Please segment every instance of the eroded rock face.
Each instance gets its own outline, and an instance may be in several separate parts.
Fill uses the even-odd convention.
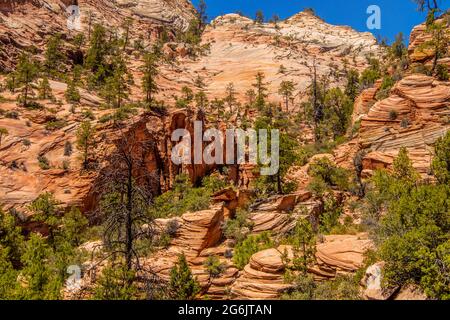
[[[158,37],[163,27],[168,28],[170,35],[170,30],[185,30],[194,16],[195,9],[188,0],[118,0],[114,1],[102,0],[81,0],[77,1],[65,0],[1,0],[0,5],[0,68],[7,70],[12,70],[21,51],[25,49],[34,47],[37,52],[37,57],[41,58],[50,36],[61,33],[65,39],[72,37],[74,32],[69,29],[67,7],[73,4],[79,5],[79,18],[74,19],[70,27],[87,35],[94,24],[98,23],[112,30],[116,28],[121,32],[123,24],[126,18],[133,18],[133,26],[130,30],[129,39],[141,38],[146,45]]]
[[[360,134],[361,149],[367,150],[367,154],[364,158],[363,165],[367,175],[376,168],[391,167],[393,160],[402,146],[407,148],[414,166],[423,176],[428,173],[431,160],[433,156],[433,145],[437,139],[445,134],[450,128],[448,120],[450,113],[450,86],[446,83],[440,82],[431,77],[420,75],[413,75],[403,79],[394,87],[390,96],[372,106],[366,116],[362,118]]]
[[[285,266],[281,258],[282,254],[278,249],[272,248],[257,253],[252,256],[249,264],[245,266],[240,277],[235,281],[231,288],[232,296],[237,299],[275,299],[292,286],[284,282],[284,274]]]
[[[190,20],[194,18],[193,11],[193,7],[190,1],[186,0],[178,0],[174,1],[168,0],[114,0],[113,2],[120,8],[128,9],[136,16],[143,20],[157,21],[169,25],[176,27],[182,30],[186,30],[189,26]]]
[[[296,89],[302,92],[310,85],[314,60],[316,65],[318,76],[326,75],[331,83],[344,84],[344,79],[338,76],[328,75],[334,72],[335,67],[342,70],[345,58],[350,67],[362,70],[367,66],[366,54],[370,52],[376,56],[380,54],[381,50],[373,36],[369,33],[359,33],[349,27],[333,26],[307,12],[302,12],[276,25],[271,23],[255,24],[253,20],[236,14],[228,14],[216,18],[206,29],[202,37],[203,44],[210,44],[210,52],[193,61],[186,59],[179,60],[183,63],[183,73],[187,81],[192,82],[198,75],[202,76],[207,87],[208,94],[215,97],[225,97],[225,89],[228,83],[233,82],[238,92],[238,99],[242,102],[246,101],[244,94],[254,82],[255,76],[258,71],[263,72],[268,80],[268,92],[272,99],[277,99],[282,102],[277,91],[282,80],[293,80],[296,85]],[[167,75],[171,82],[177,82],[179,75]],[[301,93],[297,100],[304,97]]]
[[[363,266],[364,254],[367,250],[373,248],[373,244],[366,234],[360,234],[356,235],[333,235],[325,236],[324,242],[317,244],[316,251],[317,266],[310,271],[319,277],[328,278],[333,278],[337,275],[342,274],[347,274],[356,271]]]
[[[430,65],[434,56],[434,50],[428,47],[423,47],[424,44],[432,39],[432,35],[427,31],[426,23],[423,23],[413,28],[410,37],[409,45],[408,49],[409,57],[412,63],[425,63],[426,65]],[[447,30],[450,30],[450,26],[448,23],[450,15],[445,13],[441,18],[437,19],[437,23],[447,22],[448,27]],[[450,59],[447,57],[439,60],[438,62],[450,66]],[[448,49],[450,49],[450,44],[448,44]]]
[[[320,203],[312,198],[311,192],[305,191],[294,194],[281,196],[277,196],[267,199],[267,202],[252,207],[250,219],[253,224],[252,233],[258,234],[269,230],[273,235],[286,234],[294,228],[298,219],[302,216],[315,216],[320,211]]]
[[[98,108],[103,101],[95,95],[80,89],[81,105],[72,112],[70,104],[64,103],[60,105],[48,100],[38,101],[47,108],[40,110],[30,110],[16,105],[17,94],[3,94],[7,100],[1,103],[2,112],[17,112],[17,118],[0,117],[0,126],[8,130],[8,135],[3,138],[0,147],[0,198],[4,209],[14,208],[26,211],[26,205],[35,199],[44,192],[52,192],[57,200],[65,206],[77,206],[89,211],[95,209],[98,203],[104,176],[114,169],[111,165],[111,155],[117,151],[116,142],[124,138],[135,145],[131,148],[135,160],[139,159],[140,167],[133,170],[136,177],[153,174],[154,178],[148,186],[155,196],[171,187],[174,177],[180,173],[187,173],[194,182],[205,176],[212,168],[201,164],[195,165],[175,165],[171,160],[171,151],[173,143],[171,139],[172,131],[179,128],[190,130],[193,123],[184,111],[178,111],[162,116],[141,110],[117,127],[111,122],[101,123],[100,118],[113,112]],[[95,145],[89,152],[90,170],[85,171],[82,167],[82,155],[76,144],[76,133],[88,107],[96,119],[91,122],[96,128]],[[67,85],[54,81],[49,81],[56,100],[65,101],[64,95]],[[53,129],[47,125],[59,121],[61,128]],[[48,163],[43,167],[45,158]]]

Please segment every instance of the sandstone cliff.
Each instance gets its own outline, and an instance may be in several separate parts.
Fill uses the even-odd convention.
[[[278,87],[282,80],[291,80],[295,82],[296,88],[296,101],[302,100],[305,92],[311,83],[314,65],[316,66],[318,76],[325,76],[331,83],[342,84],[345,76],[343,72],[344,65],[361,70],[367,67],[366,55],[381,56],[382,50],[377,44],[376,39],[369,33],[360,33],[348,27],[330,25],[319,18],[308,12],[302,12],[284,21],[275,23],[255,24],[254,20],[235,14],[229,14],[218,17],[207,27],[202,37],[203,43],[210,45],[210,52],[193,61],[181,59],[183,73],[191,77],[185,81],[192,81],[198,76],[202,76],[207,86],[207,92],[213,97],[223,97],[228,83],[233,82],[239,93],[239,100],[244,101],[244,93],[252,87],[256,73],[261,71],[265,74],[268,85],[268,92],[275,100],[278,96]],[[172,74],[171,81],[179,80]]]

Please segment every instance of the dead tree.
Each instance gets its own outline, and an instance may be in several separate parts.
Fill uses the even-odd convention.
[[[109,159],[111,169],[104,173],[101,181],[102,189],[101,199],[98,211],[105,225],[104,234],[105,246],[114,260],[119,256],[123,257],[126,270],[141,271],[137,249],[138,241],[144,239],[152,241],[154,233],[152,229],[152,219],[148,209],[152,203],[154,191],[153,187],[159,180],[159,172],[149,172],[145,164],[145,157],[154,147],[154,141],[141,141],[134,132],[121,132],[121,128],[117,128],[119,138],[115,141],[116,150]]]

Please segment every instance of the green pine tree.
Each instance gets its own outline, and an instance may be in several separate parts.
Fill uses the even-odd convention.
[[[20,58],[15,72],[17,76],[17,80],[19,84],[23,86],[22,94],[20,98],[21,102],[24,107],[28,106],[28,102],[29,95],[32,89],[32,83],[36,78],[38,74],[38,69],[35,63],[31,59],[28,54],[22,54]]]
[[[49,262],[54,254],[52,250],[48,245],[42,236],[32,233],[29,240],[27,242],[25,250],[22,256],[22,261],[23,267],[20,273],[23,282],[24,282],[21,294],[21,299],[32,300],[48,300],[59,299],[61,295],[62,282],[58,272],[57,273]]]
[[[89,158],[91,150],[95,145],[94,134],[95,136],[95,129],[89,121],[84,121],[80,126],[77,131],[77,147],[82,153],[83,163],[83,167],[85,170],[88,169]]]
[[[200,291],[200,287],[197,281],[193,276],[187,262],[185,255],[181,254],[178,259],[178,261],[171,270],[170,275],[170,279],[168,289],[169,295],[171,299],[178,300],[191,300],[195,299],[197,295]]]
[[[158,87],[155,79],[158,74],[157,59],[155,55],[147,53],[144,57],[144,65],[142,69],[143,73],[143,77],[142,82],[143,90],[146,97],[146,103],[150,105],[153,104],[154,94],[158,92]]]
[[[41,81],[40,80],[38,88],[39,94],[39,98],[42,99],[50,99],[52,96],[52,90],[50,86],[49,81],[47,77],[43,77]]]
[[[56,249],[57,244],[56,243],[57,239],[56,239],[59,228],[61,224],[61,210],[59,206],[59,202],[55,199],[52,193],[47,192],[42,194],[32,202],[29,206],[29,210],[34,213],[33,218],[34,221],[43,223],[48,229],[49,236],[48,237],[48,241],[52,248]]]
[[[441,184],[450,184],[450,131],[447,131],[446,135],[438,139],[435,145],[435,156],[432,162],[432,166],[431,166],[433,173],[437,179]]]

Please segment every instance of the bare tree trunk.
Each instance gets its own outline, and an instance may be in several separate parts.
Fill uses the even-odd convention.
[[[132,267],[132,253],[133,245],[132,224],[132,220],[133,200],[132,169],[132,165],[131,161],[128,165],[128,170],[127,193],[127,209],[126,214],[127,214],[125,227],[126,231],[126,263],[127,271],[130,271]]]
[[[280,172],[278,170],[277,177],[277,189],[279,194],[283,194],[282,187]]]

